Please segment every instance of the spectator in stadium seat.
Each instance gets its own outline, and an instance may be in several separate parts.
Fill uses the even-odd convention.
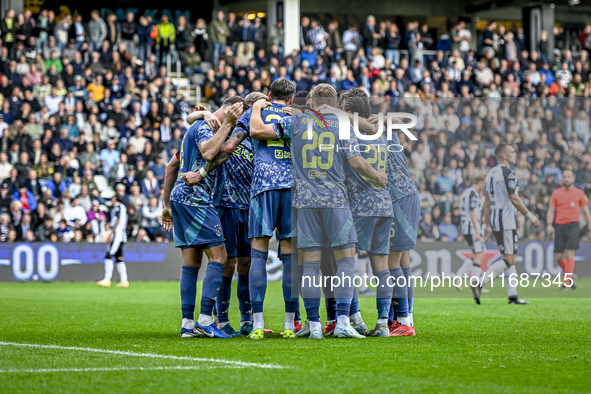
[[[151,197],[148,204],[143,205],[142,210],[141,208],[142,220],[141,227],[143,227],[151,238],[153,239],[156,232],[160,227],[159,218],[162,214],[162,209],[159,205],[158,198],[156,197]]]
[[[73,237],[73,231],[68,227],[67,222],[65,219],[63,219],[59,221],[57,230],[56,231],[60,242],[69,242]]]
[[[68,133],[69,135],[68,128],[66,127],[61,127],[59,132],[59,136],[57,137],[53,140],[54,144],[58,144],[60,148],[63,153],[72,151],[74,148],[74,142],[70,139]]]
[[[100,208],[100,204],[98,200],[93,200],[91,209],[87,212],[87,222],[90,222],[91,228],[94,235],[98,235],[100,232],[104,231],[106,222],[106,215]]]
[[[161,18],[161,22],[157,26],[158,34],[156,38],[156,51],[158,55],[159,59],[159,64],[166,64],[168,54],[173,54],[176,37],[176,30],[174,25],[169,20],[169,15],[163,14]]]
[[[160,187],[158,181],[154,176],[154,173],[150,170],[148,170],[144,179],[140,183],[141,189],[143,194],[147,196],[158,196],[160,193]]]
[[[432,219],[432,215],[429,213],[425,213],[420,223],[419,228],[419,232],[421,240],[433,241],[439,238],[439,234],[437,226],[433,223]]]
[[[37,200],[42,196],[42,191],[43,187],[37,178],[37,171],[31,167],[29,170],[28,175],[28,179],[27,179],[25,184],[27,189],[32,192],[32,193]]]
[[[77,196],[70,201],[70,206],[65,209],[64,213],[68,226],[78,228],[86,223],[88,219],[87,214],[83,207],[80,204]]]
[[[194,39],[193,43],[195,47],[197,53],[200,55],[201,59],[205,59],[205,56],[209,47],[209,37],[206,23],[204,19],[201,18],[197,20],[195,27],[191,33],[191,35]],[[230,13],[228,16],[230,17]]]
[[[8,237],[8,233],[12,230],[14,231],[14,226],[11,222],[10,215],[7,213],[2,213],[0,216],[0,242],[7,242]]]
[[[28,213],[35,210],[37,207],[37,203],[35,197],[32,192],[28,190],[25,183],[19,183],[18,186],[18,190],[13,195],[13,201],[20,201],[23,210]]]
[[[14,167],[9,161],[8,155],[4,152],[0,152],[0,181],[9,177],[11,171]]]
[[[132,203],[128,203],[128,220],[127,233],[134,237],[139,231],[141,227],[141,223],[142,219],[140,210],[136,205]],[[138,207],[141,208],[141,206]]]
[[[202,61],[202,57],[196,50],[195,45],[190,45],[184,53],[183,56],[183,64],[185,75],[189,76],[195,73],[201,73],[200,65]]]
[[[218,10],[216,15],[216,19],[210,23],[210,27],[209,36],[213,44],[213,51],[212,62],[214,65],[218,63],[218,58],[226,46],[230,31],[224,17],[224,11]]]
[[[161,188],[163,185],[164,177],[166,166],[164,163],[166,157],[166,153],[165,152],[161,152],[157,157],[156,155],[155,163],[150,167],[150,171],[152,171],[154,175],[154,177],[159,181]]]
[[[2,33],[2,40],[5,46],[12,52],[16,39],[16,33],[18,27],[15,18],[15,11],[12,9],[8,9],[4,18],[0,22],[0,29]]]
[[[450,174],[449,168],[445,167],[447,168],[444,168],[441,175],[437,175],[436,178],[436,182],[441,192],[453,192],[455,187],[455,183]]]
[[[82,168],[86,162],[90,162],[93,169],[99,168],[101,164],[100,160],[101,160],[98,154],[94,149],[94,145],[91,143],[87,143],[85,146],[85,152],[80,155],[79,161]]]
[[[116,145],[114,140],[109,140],[107,144],[107,148],[103,149],[100,153],[101,164],[104,175],[108,177],[109,172],[114,165],[120,161],[120,152],[114,149]]]
[[[458,236],[458,230],[456,226],[452,222],[452,215],[449,211],[444,215],[442,223],[438,224],[438,228],[440,239],[444,236],[447,236],[447,241],[452,242],[456,240]]]

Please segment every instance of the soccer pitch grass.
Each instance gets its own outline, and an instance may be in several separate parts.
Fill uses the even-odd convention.
[[[280,337],[283,318],[283,305],[280,282],[269,283],[265,308],[267,327],[276,332],[260,341],[238,338],[223,340],[198,338],[179,339],[180,307],[178,282],[132,282],[130,289],[98,288],[92,283],[0,283],[0,392],[169,392],[383,392],[589,392],[591,384],[591,298],[591,279],[578,280],[579,290],[561,294],[557,289],[520,289],[520,296],[531,301],[531,305],[508,305],[502,288],[484,294],[482,306],[475,305],[467,288],[458,296],[456,289],[439,289],[434,295],[457,298],[415,298],[416,337],[311,340],[300,338],[287,340]],[[364,319],[370,328],[376,322],[375,299],[360,299]],[[234,288],[231,320],[237,329],[238,314]],[[417,295],[426,294],[426,290],[417,289]]]

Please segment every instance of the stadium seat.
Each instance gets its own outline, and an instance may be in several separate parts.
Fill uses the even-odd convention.
[[[102,175],[95,175],[93,179],[94,179],[95,182],[100,193],[101,198],[105,199],[109,199],[113,197],[115,195],[115,191],[108,185],[108,182],[106,178]]]

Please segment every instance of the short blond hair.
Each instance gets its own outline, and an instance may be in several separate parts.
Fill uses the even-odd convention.
[[[309,97],[314,101],[315,105],[319,105],[326,104],[336,106],[337,102],[338,95],[335,89],[329,84],[324,83],[316,86],[311,90]]]
[[[245,103],[250,107],[252,107],[256,101],[263,99],[267,99],[266,95],[260,92],[253,92],[248,94],[245,98]]]
[[[482,173],[478,173],[474,178],[474,184],[476,184],[480,182],[484,182],[486,178],[486,174]]]

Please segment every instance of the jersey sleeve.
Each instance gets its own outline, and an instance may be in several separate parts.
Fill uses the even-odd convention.
[[[240,117],[236,123],[236,125],[234,131],[239,131],[248,135],[249,135],[250,119],[252,111],[252,109],[249,109]]]
[[[113,212],[113,219],[115,220],[119,220],[121,217],[121,209],[120,207],[116,207]]]
[[[343,152],[346,156],[347,161],[348,160],[356,156],[361,156],[358,139],[354,136],[354,132],[351,126],[351,138],[344,140],[337,138],[336,140],[339,147],[339,151]]]
[[[516,194],[517,192],[517,182],[515,173],[507,167],[503,167],[503,176],[507,190],[508,195]]]
[[[478,197],[476,193],[477,192],[471,191],[469,198],[469,205],[470,211],[473,211],[477,209],[478,205]]]
[[[273,124],[273,128],[277,137],[284,139],[292,139],[292,122],[293,116],[289,116],[281,119],[276,123]]]
[[[581,194],[580,205],[581,208],[585,207],[589,205],[589,201],[587,196],[581,189],[580,196]]]
[[[205,127],[201,127],[196,131],[195,136],[195,143],[198,149],[200,149],[200,144],[203,142],[207,141],[212,138],[214,134],[212,130],[207,126]]]

